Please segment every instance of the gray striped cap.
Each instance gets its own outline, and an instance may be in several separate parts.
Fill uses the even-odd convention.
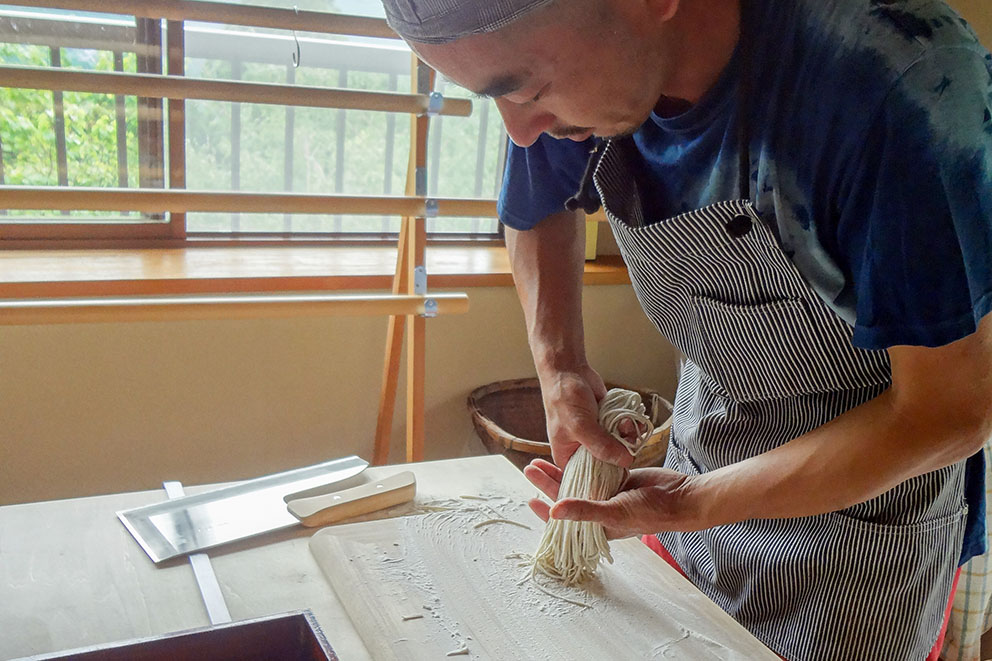
[[[387,21],[392,29],[407,41],[436,44],[449,42],[472,35],[496,31],[534,10],[550,4],[553,0],[383,0]]]

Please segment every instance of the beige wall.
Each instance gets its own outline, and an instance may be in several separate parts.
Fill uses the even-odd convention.
[[[965,18],[970,22],[986,46],[992,48],[992,3],[988,0],[950,0],[949,4],[957,10]]]
[[[159,323],[0,328],[0,504],[158,487],[163,479],[178,479],[188,484],[235,479],[301,466],[350,453],[370,456],[375,423],[385,331],[385,318],[339,318],[335,319]],[[512,287],[469,289],[472,308],[467,315],[428,320],[426,426],[428,459],[483,453],[466,412],[465,399],[472,388],[497,380],[534,374],[519,308]],[[674,361],[666,344],[645,319],[629,286],[588,287],[585,295],[590,358],[608,379],[673,393]],[[402,399],[390,459],[403,460]]]
[[[369,455],[375,420],[385,328],[382,318],[0,328],[0,504],[156,487],[164,479],[179,479],[189,484],[233,479],[304,465],[348,453]],[[471,289],[472,309],[468,315],[429,321],[427,400],[427,455],[436,458],[482,452],[465,411],[465,398],[472,388],[496,380],[533,374],[518,306],[511,288]],[[672,393],[674,368],[670,350],[645,320],[629,287],[592,287],[585,290],[590,360],[610,379]],[[952,5],[971,21],[987,45],[992,45],[992,11],[988,0],[952,0]],[[397,462],[402,456],[402,419],[398,418],[391,457]]]

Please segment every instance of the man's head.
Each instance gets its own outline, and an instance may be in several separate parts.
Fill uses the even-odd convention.
[[[422,59],[453,81],[474,92],[495,99],[511,139],[523,147],[532,143],[543,133],[580,140],[594,134],[605,137],[633,132],[642,124],[678,74],[677,67],[681,45],[676,31],[666,29],[679,8],[680,0],[383,0],[390,23]]]

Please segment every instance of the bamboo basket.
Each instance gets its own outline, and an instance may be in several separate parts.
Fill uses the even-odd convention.
[[[495,382],[478,388],[468,397],[468,406],[476,432],[490,453],[502,453],[518,467],[523,468],[535,457],[551,457],[551,450],[546,428],[546,420],[538,378],[530,378]],[[667,448],[671,421],[672,405],[655,391],[645,389],[629,388],[640,394],[654,422],[655,429],[648,441],[635,458],[633,466],[638,467],[662,465]],[[626,387],[608,383],[607,388]]]

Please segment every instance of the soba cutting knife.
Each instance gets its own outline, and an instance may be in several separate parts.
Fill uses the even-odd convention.
[[[369,463],[355,455],[315,465],[257,478],[219,489],[118,512],[117,516],[153,561],[157,563],[178,556],[215,547],[234,541],[299,524],[300,520],[287,509],[287,501],[293,498],[311,497],[348,487],[342,482],[360,474]]]

